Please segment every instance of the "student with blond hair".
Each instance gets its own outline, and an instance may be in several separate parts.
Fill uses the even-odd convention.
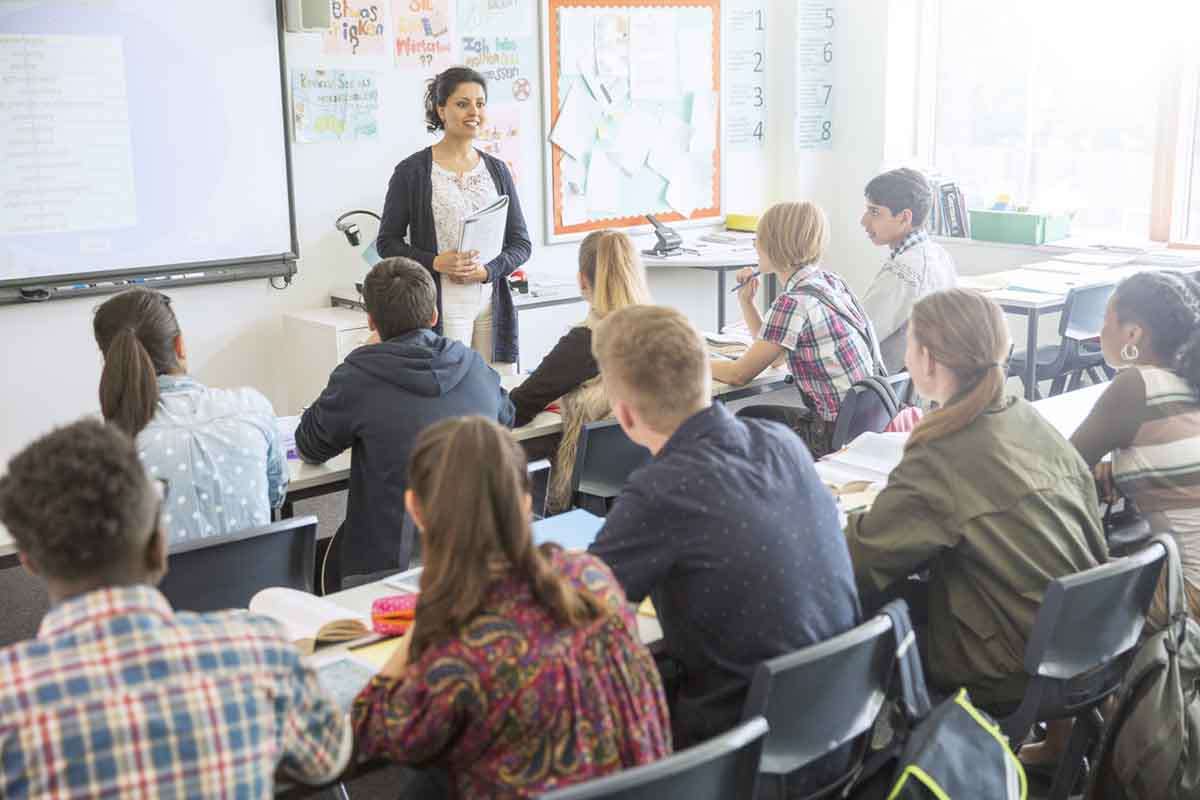
[[[676,747],[696,744],[737,724],[753,672],[761,662],[837,635],[857,624],[858,604],[851,567],[834,500],[822,483],[801,440],[783,427],[759,420],[738,418],[711,400],[707,350],[699,334],[679,311],[655,306],[631,306],[611,314],[596,327],[594,347],[614,414],[628,437],[652,452],[653,460],[631,474],[590,551],[607,561],[633,603],[652,596],[663,631],[663,659],[681,664],[681,680],[669,688]],[[795,777],[796,786],[811,791],[839,771],[845,753],[837,753]]]
[[[569,487],[579,433],[584,423],[607,417],[610,410],[592,351],[592,334],[594,325],[612,312],[627,306],[651,301],[644,268],[635,246],[626,234],[612,230],[603,230],[589,233],[580,246],[578,280],[581,293],[590,306],[587,317],[564,335],[536,369],[509,395],[516,409],[515,426],[526,425],[551,402],[558,401],[563,417],[563,433],[555,447],[548,506],[553,511],[569,505]]]
[[[672,750],[666,702],[652,656],[639,641],[635,613],[608,568],[597,557],[533,543],[530,519],[531,503],[525,457],[509,433],[493,421],[478,417],[462,417],[433,424],[418,437],[409,464],[405,504],[420,532],[424,565],[414,623],[380,673],[361,691],[352,710],[359,751],[412,766],[440,768],[455,786],[450,796],[466,798],[531,798],[557,788],[663,758]],[[425,798],[442,777],[407,772],[400,796]]]
[[[761,273],[777,275],[783,287],[764,320],[754,304],[759,282],[748,267],[736,275],[743,285],[738,295],[743,317],[757,341],[737,361],[715,360],[711,366],[714,379],[733,385],[747,384],[780,357],[785,357],[789,368],[806,407],[760,406],[743,409],[740,414],[782,421],[802,436],[815,459],[830,451],[833,428],[843,398],[855,382],[874,374],[885,374],[879,346],[871,321],[848,285],[838,276],[822,267],[821,261],[830,240],[825,212],[811,202],[786,202],[770,207],[758,224],[756,243]]]
[[[921,648],[930,682],[943,691],[965,686],[978,704],[1004,710],[1021,701],[1029,678],[1021,660],[1048,582],[1104,563],[1107,553],[1091,472],[1074,448],[1026,400],[1004,395],[1009,336],[1003,312],[993,301],[974,291],[952,289],[932,293],[916,303],[908,330],[906,360],[917,392],[940,405],[923,419],[907,441],[904,456],[869,511],[851,515],[845,530],[859,590],[868,609],[886,593],[907,595],[918,623],[928,622]],[[932,577],[916,591],[907,576],[928,567]]]

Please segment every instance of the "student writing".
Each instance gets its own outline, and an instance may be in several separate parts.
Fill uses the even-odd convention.
[[[671,751],[670,731],[662,685],[650,654],[638,640],[634,613],[607,567],[592,555],[567,553],[555,545],[534,546],[531,531],[531,503],[524,455],[512,436],[493,422],[477,417],[443,421],[425,430],[412,451],[405,502],[421,533],[425,563],[414,624],[387,664],[355,700],[353,718],[360,750],[405,764],[443,769],[460,797],[524,798],[660,758]],[[436,776],[408,774],[402,796],[423,796],[440,782]]]

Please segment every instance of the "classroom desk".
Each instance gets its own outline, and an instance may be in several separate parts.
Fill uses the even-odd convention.
[[[679,255],[663,257],[643,254],[642,259],[646,269],[677,268],[716,272],[717,280],[718,323],[716,332],[723,332],[727,317],[726,312],[728,295],[726,273],[744,268],[758,266],[758,257],[754,248],[738,248],[701,242],[692,241],[684,244],[689,250]],[[777,293],[777,283],[773,274],[766,277],[766,301],[769,306]]]
[[[960,287],[976,289],[984,293],[995,302],[1008,314],[1026,317],[1026,355],[1025,373],[1022,377],[1026,399],[1034,401],[1037,384],[1036,377],[1039,324],[1042,315],[1063,311],[1067,293],[1031,291],[996,287],[1005,284],[1006,278],[1019,268],[972,276],[960,276],[959,283]],[[1167,266],[1134,262],[1109,269],[1080,273],[1077,286],[1117,283],[1135,273],[1148,270],[1162,270],[1182,272],[1188,274],[1200,271],[1200,266]]]
[[[350,472],[350,451],[348,450],[322,464],[316,465],[289,459],[290,480],[287,496],[280,514],[283,519],[293,516],[295,502],[347,489]],[[719,401],[729,402],[782,388],[793,382],[786,369],[770,368],[744,386],[738,387],[718,382],[713,382],[713,397]],[[562,430],[561,416],[556,413],[542,412],[527,425],[513,430],[514,439],[522,441],[559,434]],[[509,391],[526,379],[524,375],[501,376],[502,385]]]

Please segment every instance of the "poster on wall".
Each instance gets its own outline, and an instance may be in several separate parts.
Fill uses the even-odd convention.
[[[475,147],[506,162],[515,182],[520,182],[521,124],[521,107],[513,104],[503,105],[493,105],[489,103],[486,111],[484,126],[475,140]]]
[[[488,104],[505,103],[522,103],[534,98],[534,77],[537,71],[536,44],[532,37],[516,37],[504,35],[487,35],[473,36],[463,35],[461,39],[461,63],[479,72],[488,82]]]
[[[376,73],[364,71],[307,69],[292,70],[292,105],[294,138],[297,143],[375,139],[378,135],[379,92]]]
[[[535,22],[531,0],[458,0],[458,17],[459,29],[462,35],[498,34],[513,35],[524,34],[531,30]]]
[[[835,35],[844,16],[844,7],[839,0],[801,0],[797,9],[795,55],[796,59],[794,141],[796,150],[832,149],[836,132],[833,127],[834,100],[840,91],[839,73],[842,56],[838,51]]]
[[[325,55],[334,56],[381,55],[385,53],[386,34],[383,1],[371,2],[364,0],[330,0],[331,16],[331,26],[323,36],[323,51]]]
[[[436,74],[455,63],[454,5],[452,0],[393,0],[392,10],[393,14],[395,63],[398,67],[415,68],[431,75]]]
[[[725,5],[727,40],[726,75],[727,143],[732,151],[762,150],[765,143],[766,123],[766,22],[767,6],[764,0],[736,0]]]

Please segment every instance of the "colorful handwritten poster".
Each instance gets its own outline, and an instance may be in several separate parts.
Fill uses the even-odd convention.
[[[463,64],[481,73],[488,82],[488,103],[503,103],[524,102],[534,97],[534,81],[537,70],[536,47],[533,37],[515,37],[504,35],[484,35],[474,36],[462,35],[461,42]]]
[[[326,55],[350,56],[357,55],[381,55],[385,53],[386,31],[382,1],[370,2],[363,0],[330,0],[332,24],[323,37],[323,50]]]
[[[458,17],[459,29],[464,36],[470,34],[517,35],[528,31],[536,24],[531,0],[458,0]]]
[[[366,71],[300,69],[292,71],[292,99],[294,136],[298,143],[353,140],[375,138],[378,134],[379,91],[376,73]]]
[[[506,162],[516,182],[520,180],[520,172],[519,168],[521,145],[520,135],[521,107],[516,105],[493,105],[489,103],[486,112],[485,124],[474,143],[477,148]]]
[[[432,74],[439,72],[454,63],[454,11],[451,0],[394,0],[392,4],[395,47],[395,62],[398,67],[414,67]]]

